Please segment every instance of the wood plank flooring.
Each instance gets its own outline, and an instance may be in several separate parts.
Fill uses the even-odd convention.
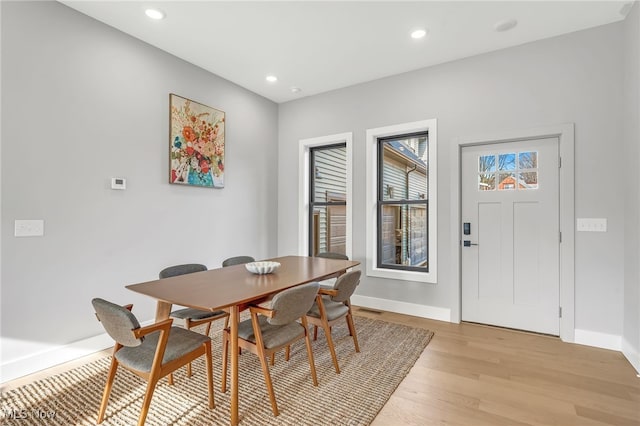
[[[453,324],[386,312],[377,312],[355,307],[355,314],[362,316],[429,329],[435,332],[434,337],[414,366],[373,422],[373,426],[423,425],[441,425],[486,426],[519,425],[598,426],[606,425],[640,426],[640,381],[635,371],[620,352],[564,343],[557,338],[473,324]],[[65,371],[103,355],[100,353],[43,371],[2,385],[3,392],[47,376]]]
[[[414,366],[373,422],[372,426],[429,425],[499,426],[504,425],[565,425],[588,426],[619,425],[640,426],[640,379],[633,368],[620,352],[566,343],[557,338],[541,335],[466,323],[454,324],[386,312],[376,312],[356,307],[354,314],[433,330],[435,336]]]

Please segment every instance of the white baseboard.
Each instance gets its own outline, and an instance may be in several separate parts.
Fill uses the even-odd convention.
[[[351,303],[361,307],[382,310],[409,315],[436,320],[451,322],[451,313],[450,309],[444,308],[398,301],[357,295],[351,296]]]
[[[579,329],[575,329],[575,338],[574,343],[590,346],[613,350],[620,351],[622,350],[622,336],[604,333]]]
[[[48,368],[83,357],[110,347],[114,344],[113,340],[108,334],[104,334],[85,339],[66,345],[53,346],[32,354],[0,364],[0,383],[4,383]]]
[[[622,344],[622,352],[624,355],[635,369],[640,377],[640,351],[638,348],[634,348],[626,339],[623,339]]]
[[[24,356],[6,361],[0,359],[0,383],[4,383],[54,366],[81,358],[103,350],[113,346],[115,341],[106,333],[84,339],[65,345],[37,345],[42,348]],[[141,322],[141,326],[145,326],[153,323],[153,320]],[[14,339],[2,339],[1,345],[4,346],[8,341]],[[12,346],[18,346],[21,342],[11,341]],[[24,346],[33,347],[33,345],[22,345]]]

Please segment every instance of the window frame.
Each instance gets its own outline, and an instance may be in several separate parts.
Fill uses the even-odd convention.
[[[377,160],[377,213],[376,217],[377,223],[377,256],[376,267],[382,269],[390,269],[423,272],[429,273],[429,254],[427,258],[428,263],[427,268],[397,264],[382,263],[382,258],[383,244],[381,226],[383,222],[382,218],[384,206],[412,206],[416,205],[423,206],[429,211],[429,196],[428,175],[427,178],[427,197],[424,199],[410,200],[412,199],[396,199],[384,200],[384,172],[384,143],[389,141],[406,139],[423,136],[427,137],[427,147],[430,142],[428,132],[418,132],[416,133],[390,136],[377,138],[378,151]],[[426,220],[427,222],[427,231],[429,234],[429,218],[427,214]],[[428,246],[427,241],[427,253],[429,253]]]
[[[352,151],[352,146],[353,136],[352,132],[342,133],[299,140],[298,199],[298,255],[303,256],[309,256],[309,222],[310,216],[309,212],[310,206],[310,148],[345,143],[346,145],[346,214],[346,255],[352,259],[352,208],[353,204],[352,199],[352,166],[353,162]]]
[[[307,256],[313,256],[314,248],[313,246],[316,241],[312,237],[314,230],[313,224],[314,208],[317,207],[325,207],[328,211],[330,206],[347,206],[347,194],[345,193],[345,201],[329,201],[319,202],[315,201],[315,188],[316,174],[314,168],[313,170],[315,154],[318,151],[327,150],[335,148],[340,148],[344,147],[346,152],[346,141],[343,142],[309,147],[309,163],[308,167],[309,185],[308,232],[308,247]],[[346,186],[346,169],[345,171],[345,190]]]
[[[437,240],[437,119],[432,119],[424,120],[370,129],[366,130],[367,170],[366,213],[366,272],[368,276],[408,281],[430,283],[437,284],[437,255],[438,251]],[[399,268],[389,268],[386,263],[384,268],[378,266],[379,251],[378,218],[379,176],[378,172],[379,164],[379,139],[395,138],[418,133],[428,133],[428,156],[427,193],[428,213],[427,217],[428,235],[428,260],[429,270],[412,270],[398,264]]]

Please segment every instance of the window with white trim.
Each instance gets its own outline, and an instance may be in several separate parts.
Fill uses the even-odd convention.
[[[298,255],[312,256],[325,251],[340,252],[352,258],[352,132],[299,140],[299,187],[298,195],[300,202],[298,232]]]
[[[436,143],[437,139],[436,120],[414,122],[367,130],[367,274],[371,276],[412,281],[436,283],[437,257]]]

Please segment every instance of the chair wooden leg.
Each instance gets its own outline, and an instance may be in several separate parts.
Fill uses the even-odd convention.
[[[318,330],[318,326],[316,325],[314,325],[314,335],[313,340],[316,341],[317,339]]]
[[[309,334],[307,325],[306,318],[302,316],[302,322],[305,329],[305,340],[310,368],[311,373],[314,386],[318,386],[318,384],[313,353]],[[287,350],[290,349],[288,345]]]
[[[104,391],[98,415],[97,423],[100,424],[104,420],[104,416],[112,387],[117,370],[118,366],[118,362],[115,357],[112,357],[112,361],[110,367]]]
[[[209,408],[213,409],[215,406],[214,398],[213,377],[212,356],[211,345],[211,341],[204,342],[205,348],[205,358],[207,377],[208,392],[209,402]]]
[[[173,373],[170,373],[168,376],[168,384],[172,386],[173,385],[174,385]]]
[[[146,418],[148,413],[151,400],[158,380],[153,374],[149,379],[149,380],[142,405],[138,423],[138,426],[144,426]]]
[[[327,342],[332,358],[332,359],[336,373],[340,374],[340,370],[336,354],[334,345],[331,334],[331,329],[328,324],[328,323],[323,321],[323,326],[322,326],[326,336]]]
[[[270,357],[270,362],[271,366],[274,366],[275,364],[275,352],[273,352]]]
[[[286,349],[285,350],[285,360],[288,361],[289,361],[290,357],[290,345],[287,345]]]
[[[209,336],[210,334],[211,326],[212,322],[211,321],[207,323],[207,326],[205,331],[205,335]]]
[[[222,366],[221,387],[221,392],[225,393],[227,385],[227,373],[228,353],[229,339],[226,327],[223,331],[223,337],[222,335],[223,340],[222,349]]]
[[[261,365],[262,367],[266,385],[270,400],[274,416],[278,416],[279,414],[274,391],[270,375],[269,367],[266,359],[266,355],[262,349],[258,347],[258,356],[260,359]]]
[[[353,338],[356,352],[360,352],[359,346],[358,342],[354,323],[352,315],[349,312],[346,317],[348,327],[350,331],[350,334]]]
[[[187,377],[191,377],[192,375],[192,370],[191,363],[188,363],[186,367],[187,371]]]

